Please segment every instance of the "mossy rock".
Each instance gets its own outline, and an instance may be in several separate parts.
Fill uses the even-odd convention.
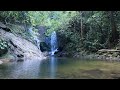
[[[120,50],[120,45],[115,48],[115,49]],[[120,43],[119,42],[119,44],[120,44]]]
[[[112,57],[112,54],[108,54],[108,57]]]
[[[107,56],[108,56],[108,53],[105,53],[102,55]]]
[[[17,25],[12,24],[8,24],[7,26],[11,31],[12,33],[17,34],[24,35],[25,34],[25,30],[24,27]]]
[[[8,52],[8,49],[6,48],[4,49],[0,49],[0,57]]]
[[[117,57],[119,54],[119,52],[115,52],[111,55],[114,57]]]
[[[42,52],[46,51],[50,51],[50,47],[44,42],[41,42],[40,44],[40,48]]]

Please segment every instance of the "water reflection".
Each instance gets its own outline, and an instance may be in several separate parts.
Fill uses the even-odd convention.
[[[33,60],[28,60],[24,62],[19,62],[15,64],[14,65],[15,68],[12,70],[11,71],[12,73],[10,75],[11,77],[16,78],[38,78],[39,77],[40,67],[39,69],[41,61]]]
[[[57,59],[53,56],[52,55],[50,62],[50,76],[51,78],[55,78],[56,77],[57,65]]]
[[[49,58],[50,59],[39,61],[41,60],[27,60],[23,62],[17,62],[5,64],[1,65],[0,70],[0,78],[7,78],[22,79],[36,79],[45,78],[49,78],[53,79],[56,78],[57,69],[58,59],[55,57],[53,56]]]

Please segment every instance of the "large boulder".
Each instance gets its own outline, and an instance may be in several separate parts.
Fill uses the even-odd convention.
[[[0,36],[6,39],[7,40],[9,40],[7,41],[11,43],[9,43],[10,47],[10,51],[16,55],[16,57],[19,55],[23,55],[24,57],[24,59],[31,59],[29,60],[33,59],[37,59],[41,60],[46,58],[43,54],[37,47],[38,46],[36,46],[32,43],[25,39],[19,36],[14,35],[13,33],[8,32],[4,31],[6,30],[0,29]]]
[[[40,42],[40,49],[42,52],[46,51],[50,51],[50,47],[44,42]]]
[[[1,56],[7,53],[8,51],[8,49],[6,48],[2,49],[0,49],[0,56]]]
[[[6,28],[8,27],[1,22],[0,23],[0,28]]]
[[[1,21],[0,23],[0,28],[6,30],[4,31],[10,32],[9,26],[8,28],[5,24],[4,25]]]
[[[39,36],[38,36],[40,41],[43,42],[45,41],[45,33],[47,29],[46,26],[35,26],[35,27],[38,31]]]

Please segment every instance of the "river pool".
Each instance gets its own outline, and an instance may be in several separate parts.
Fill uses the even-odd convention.
[[[0,66],[0,79],[113,79],[120,78],[120,62],[107,61],[93,60],[80,59],[74,58],[64,58],[52,57],[46,60],[28,60],[21,62],[13,62],[5,63],[1,65]]]

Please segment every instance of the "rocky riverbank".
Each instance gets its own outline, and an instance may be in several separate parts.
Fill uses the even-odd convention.
[[[118,55],[119,56],[114,56],[111,54],[107,55],[105,54],[101,55],[97,54],[89,54],[91,55],[87,55],[86,58],[93,59],[102,60],[115,61],[120,61],[120,56]]]
[[[24,60],[22,59],[27,60],[25,59],[31,60],[35,59],[40,60],[46,59],[46,58],[43,54],[37,47],[36,45],[24,38],[19,35],[17,35],[11,32],[11,28],[7,27],[8,26],[4,24],[0,24],[0,36],[6,40],[9,45],[9,49],[8,50],[9,54],[13,54],[13,56],[14,56],[16,60]],[[6,29],[8,30],[10,31],[6,31]],[[16,25],[16,27],[15,30],[17,27]],[[2,64],[2,59],[1,62]]]
[[[120,61],[120,52],[117,50],[112,50],[114,49],[110,50],[105,50],[107,51],[99,50],[98,52],[94,53],[89,53],[89,54],[85,52],[76,53],[73,57],[79,58],[83,57],[87,59],[92,59],[101,60],[114,61]]]

